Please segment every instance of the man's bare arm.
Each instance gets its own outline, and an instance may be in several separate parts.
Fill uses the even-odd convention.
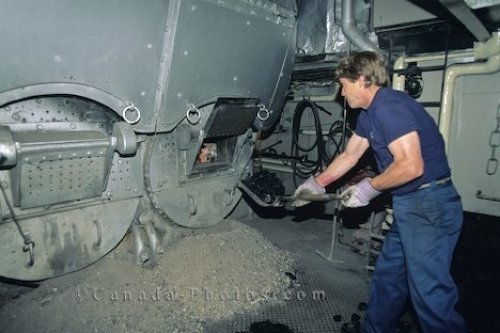
[[[368,140],[353,133],[346,146],[346,149],[332,161],[325,171],[316,177],[316,181],[323,187],[327,186],[341,177],[353,167],[354,167],[369,146]]]

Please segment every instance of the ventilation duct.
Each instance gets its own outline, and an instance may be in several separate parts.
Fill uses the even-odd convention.
[[[374,43],[367,37],[360,32],[356,25],[356,21],[354,13],[354,0],[342,0],[342,14],[341,23],[342,31],[346,37],[357,49],[361,51],[366,50],[373,51],[381,53],[381,51],[375,43]]]

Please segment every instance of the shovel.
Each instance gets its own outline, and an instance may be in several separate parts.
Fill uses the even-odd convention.
[[[340,194],[328,193],[321,194],[303,193],[296,197],[294,195],[290,195],[274,196],[270,194],[266,194],[264,199],[257,195],[244,184],[240,181],[237,186],[245,193],[255,202],[260,206],[265,207],[283,207],[287,203],[296,200],[314,201],[325,202],[337,200],[341,200],[343,198]]]

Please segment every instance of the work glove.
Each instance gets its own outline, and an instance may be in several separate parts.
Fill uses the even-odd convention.
[[[310,201],[309,201],[298,199],[302,193],[315,194],[323,194],[326,192],[325,188],[318,184],[314,177],[310,176],[307,180],[296,189],[294,193],[294,201],[292,202],[292,206],[296,207],[300,207],[310,203]]]
[[[350,186],[344,191],[341,194],[341,203],[346,207],[360,207],[367,206],[371,200],[382,193],[371,186],[370,178],[365,178],[354,185]]]

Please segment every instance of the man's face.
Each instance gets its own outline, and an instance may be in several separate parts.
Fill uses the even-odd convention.
[[[365,108],[369,106],[366,103],[366,88],[364,84],[364,78],[362,77],[355,81],[350,80],[346,78],[340,78],[339,80],[342,86],[341,95],[345,97],[349,105],[352,109],[361,108]]]

